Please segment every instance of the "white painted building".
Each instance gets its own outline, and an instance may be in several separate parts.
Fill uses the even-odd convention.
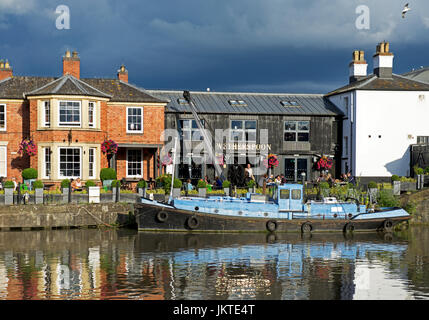
[[[354,51],[353,60],[350,64],[350,84],[326,94],[329,100],[344,112],[344,116],[342,134],[343,138],[342,145],[343,146],[341,164],[342,172],[351,171],[354,176],[370,178],[390,177],[394,174],[401,176],[410,176],[410,144],[416,144],[419,137],[429,137],[429,84],[407,78],[404,76],[393,74],[393,55],[389,50],[389,43],[380,43],[373,58],[374,74],[367,75],[367,64],[365,60],[363,51]]]

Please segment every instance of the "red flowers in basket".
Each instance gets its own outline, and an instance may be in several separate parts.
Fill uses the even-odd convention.
[[[37,147],[33,140],[29,139],[23,139],[20,144],[18,153],[21,154],[26,154],[29,156],[33,156],[37,154]]]
[[[330,159],[326,156],[322,156],[318,161],[316,164],[317,169],[320,170],[328,170],[332,168],[333,163],[332,159]]]
[[[274,168],[278,166],[279,164],[279,162],[276,155],[272,154],[268,154],[267,158],[266,159],[265,158],[263,162],[265,166],[265,167],[270,168]]]
[[[110,140],[105,140],[101,145],[101,151],[105,154],[116,154],[118,150],[118,146],[113,140],[109,139]]]

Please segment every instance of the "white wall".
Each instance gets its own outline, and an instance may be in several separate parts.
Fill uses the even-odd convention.
[[[394,174],[405,176],[410,175],[410,158],[409,145],[417,143],[417,136],[429,136],[429,92],[411,91],[371,91],[357,90],[356,95],[356,165],[355,176],[367,176],[388,177]]]

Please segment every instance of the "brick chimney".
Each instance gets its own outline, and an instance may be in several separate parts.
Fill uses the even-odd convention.
[[[0,60],[0,81],[2,80],[13,76],[13,71],[7,59],[5,63],[3,60]]]
[[[378,76],[379,78],[390,79],[392,78],[393,62],[394,55],[389,51],[389,42],[382,42],[377,45],[376,52],[373,58],[374,74]]]
[[[349,65],[349,82],[351,83],[357,81],[366,77],[367,75],[367,67],[368,65],[364,58],[364,51],[359,51],[355,50],[353,53],[353,60]]]
[[[63,58],[63,75],[69,74],[77,78],[78,79],[80,79],[80,59],[77,52],[75,51],[71,54],[69,50],[67,50],[64,57]]]
[[[124,65],[121,65],[120,69],[119,69],[117,74],[118,80],[128,83],[128,71],[125,67]]]

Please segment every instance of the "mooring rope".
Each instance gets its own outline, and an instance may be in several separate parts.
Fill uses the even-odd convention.
[[[108,227],[121,227],[126,225],[124,224],[116,226],[111,224],[108,224],[103,221],[97,217],[86,208],[84,207],[80,207],[77,212],[78,213],[74,213],[70,212],[68,205],[67,207],[67,213],[71,215],[72,217],[76,217],[80,215],[82,209],[88,213],[93,219],[104,225]],[[123,204],[117,204],[122,207],[123,211],[124,212],[129,211],[128,208],[125,208],[121,205]]]

